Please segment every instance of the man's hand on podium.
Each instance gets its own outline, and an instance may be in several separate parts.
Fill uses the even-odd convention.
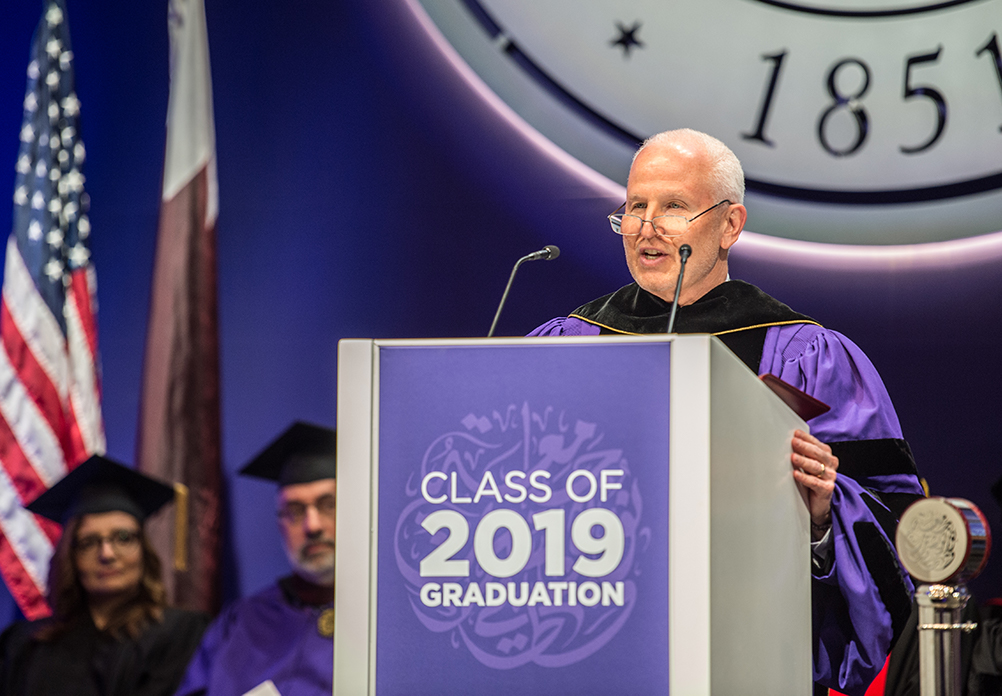
[[[831,524],[831,503],[838,466],[838,459],[833,455],[830,447],[810,434],[797,430],[793,436],[791,457],[794,478],[806,488],[808,495],[807,503],[811,518],[812,539],[816,541],[824,537]]]

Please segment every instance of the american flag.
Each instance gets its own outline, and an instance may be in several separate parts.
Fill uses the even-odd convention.
[[[82,169],[86,151],[79,137],[79,103],[74,90],[71,44],[63,0],[49,0],[33,37],[16,174],[13,229],[6,248],[0,320],[3,348],[0,352],[0,569],[13,596],[28,619],[49,614],[45,598],[48,563],[60,528],[24,510],[20,504],[31,501],[89,455],[106,450],[101,412],[96,320],[95,274],[90,262],[88,204]]]

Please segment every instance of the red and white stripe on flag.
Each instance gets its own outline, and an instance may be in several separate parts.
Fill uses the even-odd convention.
[[[75,95],[70,44],[63,0],[48,0],[33,40],[14,195],[14,226],[6,247],[0,322],[0,571],[19,607],[29,619],[49,614],[45,599],[49,560],[60,533],[58,525],[27,512],[23,507],[91,454],[104,452],[105,442],[101,412],[97,343],[95,277],[88,245],[90,230],[82,167],[86,151],[78,136],[79,103]]]

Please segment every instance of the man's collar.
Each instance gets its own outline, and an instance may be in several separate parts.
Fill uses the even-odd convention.
[[[293,574],[279,580],[279,585],[288,600],[293,604],[299,606],[312,606],[317,607],[331,604],[334,599],[334,587],[315,584],[297,575]]]
[[[739,280],[731,280],[716,286],[691,305],[681,306],[678,311],[675,328],[678,333],[704,333],[717,334],[791,323],[816,323],[807,316],[797,313],[754,286]],[[604,333],[635,334],[652,334],[665,332],[672,304],[631,283],[616,292],[588,303],[574,311],[571,316],[601,327]]]

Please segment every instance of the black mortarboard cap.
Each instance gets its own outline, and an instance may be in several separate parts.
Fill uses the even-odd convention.
[[[298,420],[240,470],[239,474],[278,482],[280,486],[307,483],[319,480],[336,478],[336,432],[332,429],[304,422]]]
[[[58,522],[64,522],[77,515],[117,511],[129,513],[141,522],[174,498],[174,488],[101,455],[94,455],[78,466],[26,506],[28,510]]]

